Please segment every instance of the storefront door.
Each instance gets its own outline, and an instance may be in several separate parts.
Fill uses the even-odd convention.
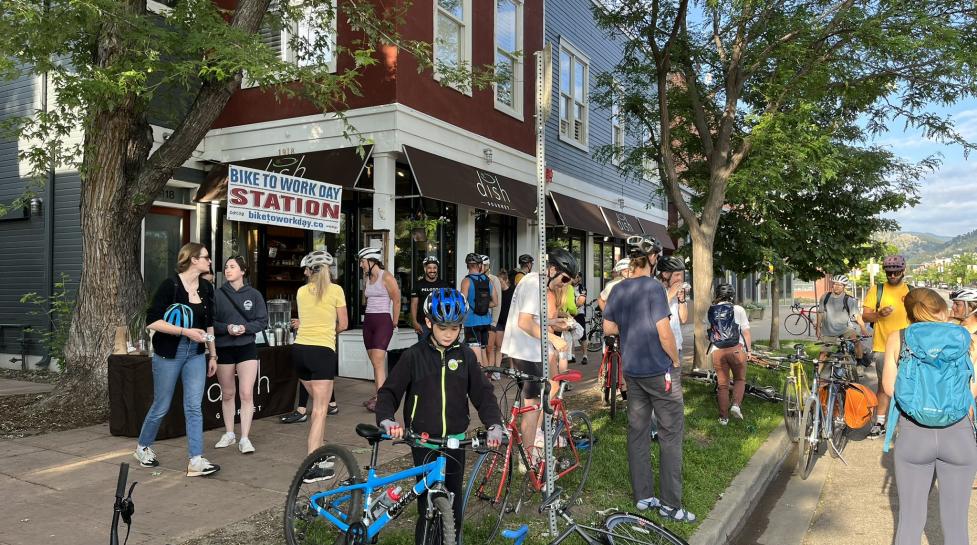
[[[515,251],[516,245],[516,218],[512,216],[491,213],[480,210],[475,219],[475,251],[480,254],[490,256],[491,269],[494,274],[501,269],[511,270],[517,267]]]
[[[177,266],[177,257],[181,246],[190,241],[190,210],[153,206],[145,219],[145,232],[143,250],[143,275],[144,283],[147,293],[153,293],[163,280],[174,274]]]

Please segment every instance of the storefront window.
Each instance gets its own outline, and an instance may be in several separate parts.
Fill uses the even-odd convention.
[[[581,271],[586,271],[587,268],[584,241],[586,237],[585,233],[564,227],[547,227],[547,249],[561,248],[568,250],[577,260]]]
[[[189,242],[190,212],[184,209],[153,207],[146,217],[143,260],[143,275],[145,288],[150,297],[162,281],[176,272],[178,254],[182,245]]]
[[[503,268],[511,270],[517,267],[515,251],[516,243],[516,218],[511,216],[491,213],[479,210],[475,218],[475,251],[480,254],[490,256],[492,271],[495,272]]]
[[[423,275],[422,262],[426,256],[436,256],[440,262],[441,277],[451,282],[455,278],[456,220],[456,205],[418,197],[405,199],[398,199],[395,206],[394,267],[388,269],[394,274],[401,289],[401,308],[400,321],[402,325],[409,323],[410,295],[413,291],[415,282],[421,279]]]

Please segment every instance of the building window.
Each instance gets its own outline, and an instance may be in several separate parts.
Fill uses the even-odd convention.
[[[435,78],[440,79],[438,68],[442,66],[447,69],[455,69],[469,67],[471,63],[471,0],[437,0],[434,12],[434,23],[435,33],[434,42]],[[470,88],[460,89],[465,94],[470,94]]]
[[[326,65],[330,72],[336,72],[337,26],[338,13],[336,9],[336,0],[333,0],[331,8],[325,7],[315,8],[307,7],[303,9],[304,17],[296,23],[280,29],[265,22],[259,30],[259,36],[262,43],[278,54],[280,59],[301,66]],[[241,88],[257,87],[257,83],[251,80],[245,75]],[[323,19],[329,19],[329,28],[323,28]],[[297,42],[304,45],[302,54],[300,55]],[[269,10],[275,9],[274,1]]]
[[[560,139],[584,149],[587,149],[589,112],[588,107],[589,73],[589,61],[570,45],[561,39],[560,50]]]
[[[620,166],[622,154],[624,153],[625,136],[623,116],[621,112],[620,97],[620,93],[614,95],[611,107],[612,141],[614,148],[612,159],[612,164]]]
[[[495,108],[521,119],[523,114],[522,99],[522,88],[523,12],[522,0],[497,0],[495,16],[496,73],[499,78],[495,85]]]

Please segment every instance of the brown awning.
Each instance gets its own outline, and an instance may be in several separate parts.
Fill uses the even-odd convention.
[[[599,206],[592,203],[587,202],[555,192],[550,192],[550,196],[556,208],[563,225],[568,227],[606,236],[612,233]]]
[[[426,197],[494,212],[526,218],[534,218],[537,200],[535,186],[441,157],[413,147],[403,146],[421,194]]]
[[[664,249],[673,250],[675,249],[675,245],[670,235],[666,226],[646,219],[639,219],[645,232],[655,237],[662,245]]]
[[[630,236],[644,234],[644,227],[638,218],[629,214],[604,207],[600,207],[603,211],[613,235],[620,238],[626,238]]]
[[[287,173],[293,176],[339,185],[343,187],[353,187],[358,179],[372,151],[372,144],[362,148],[350,147],[279,156],[259,158],[233,162],[234,165],[277,173]],[[227,192],[227,164],[222,164],[211,171],[204,182],[200,186],[194,200],[198,202],[211,202],[225,199]]]

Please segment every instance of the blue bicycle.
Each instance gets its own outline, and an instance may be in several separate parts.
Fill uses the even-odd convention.
[[[365,480],[354,456],[348,449],[337,445],[326,445],[311,453],[303,462],[294,477],[287,496],[284,515],[284,531],[288,545],[332,544],[363,545],[373,542],[386,525],[399,516],[405,508],[422,494],[427,493],[430,500],[424,518],[423,545],[454,545],[456,537],[451,495],[444,486],[446,459],[442,453],[429,463],[383,477],[377,475],[376,470],[380,442],[392,439],[376,426],[360,423],[356,428],[356,433],[367,440],[373,449]],[[402,443],[436,449],[443,447],[453,449],[469,446],[479,447],[485,438],[464,439],[457,436],[443,439],[433,439],[406,429]],[[387,490],[388,486],[403,480],[412,480],[401,495]]]

